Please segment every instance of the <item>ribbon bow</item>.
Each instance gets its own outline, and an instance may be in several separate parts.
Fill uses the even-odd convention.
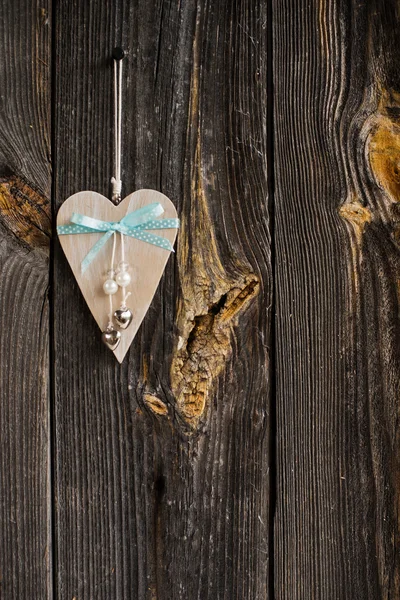
[[[98,241],[97,241],[83,260],[81,264],[81,272],[85,272],[88,267],[97,254],[111,236],[116,232],[129,236],[154,245],[172,252],[173,248],[169,240],[160,236],[150,233],[149,230],[162,229],[179,228],[179,219],[173,218],[165,219],[156,219],[165,211],[160,203],[153,203],[129,213],[118,222],[109,222],[103,221],[77,213],[73,213],[70,220],[72,224],[62,225],[57,227],[58,235],[106,232]]]

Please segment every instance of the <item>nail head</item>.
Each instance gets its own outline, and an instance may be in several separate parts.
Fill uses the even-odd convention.
[[[124,50],[121,47],[117,47],[113,49],[112,54],[112,58],[115,60],[121,60],[124,58],[125,54]]]

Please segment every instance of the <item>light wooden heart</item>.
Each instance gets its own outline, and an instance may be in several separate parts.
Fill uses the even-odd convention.
[[[121,364],[150,305],[170,255],[169,251],[125,235],[125,261],[129,263],[132,281],[128,289],[131,293],[127,302],[133,313],[133,320],[127,330],[121,330],[121,342],[113,352]],[[110,263],[112,248],[112,239],[108,240],[92,261],[85,273],[81,273],[81,262],[93,246],[103,234],[99,233],[84,234],[60,235],[59,240],[83,295],[91,312],[102,331],[107,327],[109,308],[109,299],[102,289]],[[85,191],[74,194],[62,204],[57,217],[57,225],[67,225],[73,212],[96,218],[105,221],[120,221],[127,213],[155,202],[161,203],[165,211],[161,218],[177,218],[176,209],[170,200],[160,192],[143,189],[135,192],[126,197],[118,206],[113,205],[107,198],[96,192]],[[163,229],[152,232],[157,235],[165,237],[174,245],[177,229]],[[122,296],[120,291],[113,296],[114,310],[119,308]],[[120,262],[120,235],[117,236],[116,263]]]

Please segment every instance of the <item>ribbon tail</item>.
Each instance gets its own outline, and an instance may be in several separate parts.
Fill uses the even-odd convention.
[[[82,226],[70,224],[66,224],[68,225],[61,225],[57,226],[57,231],[58,235],[69,235],[87,233],[96,233],[99,231],[97,230]]]
[[[147,230],[162,229],[178,229],[180,226],[180,222],[178,218],[165,218],[163,219],[153,220],[143,225],[139,226],[139,229]]]
[[[168,239],[157,235],[152,234],[145,230],[141,230],[134,228],[128,228],[124,233],[129,236],[169,251],[174,251],[172,245]]]
[[[109,230],[101,237],[91,249],[88,253],[83,260],[81,264],[81,272],[84,273],[87,269],[95,257],[108,240],[114,233],[114,230]]]

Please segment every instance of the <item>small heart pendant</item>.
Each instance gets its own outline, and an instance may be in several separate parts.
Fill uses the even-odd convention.
[[[103,332],[102,333],[102,340],[105,345],[111,350],[113,351],[116,349],[120,342],[121,338],[121,333],[113,328],[109,327],[108,329]]]
[[[114,318],[117,324],[120,328],[124,330],[128,328],[133,319],[133,315],[130,309],[125,307],[119,309],[114,312]]]

